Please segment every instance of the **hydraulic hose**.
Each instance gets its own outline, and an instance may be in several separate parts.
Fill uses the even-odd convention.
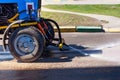
[[[54,23],[57,28],[58,32],[59,39],[59,43],[62,43],[62,39],[61,32],[59,26],[54,20],[50,19],[44,19],[44,21],[46,21]]]
[[[19,16],[18,12],[16,15],[9,19],[8,20],[9,22],[13,22],[13,20],[14,20]]]

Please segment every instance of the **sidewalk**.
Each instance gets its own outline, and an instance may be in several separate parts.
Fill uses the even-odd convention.
[[[71,0],[66,1],[62,0],[64,1],[57,0],[56,1],[54,0],[53,0],[49,1],[51,0],[47,1],[43,0],[42,3],[43,5],[52,4],[120,4],[120,0],[75,0],[77,1]]]
[[[56,10],[50,9],[42,7],[42,11],[54,12],[65,13],[79,15],[86,16],[98,19],[100,21],[106,21],[109,23],[102,23],[103,28],[105,32],[120,32],[120,18],[112,16],[103,15],[93,14],[88,14],[73,12],[68,11]]]

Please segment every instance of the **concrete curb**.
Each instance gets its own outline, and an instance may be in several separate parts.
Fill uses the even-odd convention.
[[[61,33],[62,32],[101,32],[114,33],[119,33],[120,32],[120,28],[112,28],[106,27],[108,28],[104,28],[101,26],[60,26]],[[55,26],[54,28],[55,32],[57,32],[57,28]]]
[[[76,32],[104,32],[103,27],[101,26],[77,26],[76,28]]]
[[[103,28],[105,32],[112,33],[120,33],[120,28],[111,28],[107,27],[109,28]]]
[[[61,33],[62,32],[104,32],[103,28],[100,26],[60,26]],[[57,32],[57,28],[55,26],[54,28],[55,32]]]
[[[76,32],[76,27],[74,26],[60,26],[61,33],[62,32]],[[55,26],[54,28],[55,32],[57,32],[57,28]]]

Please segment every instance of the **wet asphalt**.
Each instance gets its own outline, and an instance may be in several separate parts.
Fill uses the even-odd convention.
[[[70,47],[63,47],[67,50],[63,51],[59,51],[58,48],[50,46],[44,51],[45,55],[38,60],[38,61],[31,63],[24,63],[16,61],[9,52],[7,53],[0,53],[0,80],[120,80],[120,64],[118,63],[106,61],[91,57],[87,55],[83,55],[82,52],[88,53],[91,54],[101,54],[102,50],[102,48],[107,47],[109,47],[119,45],[120,41],[120,33],[62,33],[63,37],[64,37],[66,42]]]

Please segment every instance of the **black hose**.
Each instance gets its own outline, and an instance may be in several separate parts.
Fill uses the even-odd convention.
[[[55,21],[51,19],[44,19],[44,21],[46,21],[54,23],[57,28],[58,32],[59,39],[59,43],[62,43],[62,39],[61,32],[59,26],[56,22],[57,21]]]

